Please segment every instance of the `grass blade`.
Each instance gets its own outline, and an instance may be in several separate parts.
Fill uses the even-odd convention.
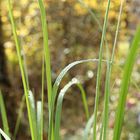
[[[120,90],[119,95],[120,95],[119,98],[117,110],[115,117],[115,124],[114,129],[113,140],[120,140],[121,133],[122,127],[124,116],[125,107],[127,94],[128,92],[129,83],[135,60],[137,52],[138,49],[140,44],[139,45],[140,41],[140,25],[137,30],[131,46],[129,54],[127,58],[124,70],[123,77]]]
[[[32,123],[33,127],[33,131],[36,133],[37,139],[38,140],[38,136],[37,133],[38,135],[37,131],[38,133],[37,126],[37,120],[36,115],[35,102],[34,97],[32,91],[29,91],[29,95],[28,96],[30,104],[31,113],[31,117],[33,124]]]
[[[50,116],[51,111],[50,104],[51,104],[52,88],[52,84],[51,69],[50,54],[50,52],[48,44],[48,35],[47,28],[46,13],[45,8],[42,0],[38,0],[38,2],[40,9],[41,15],[42,29],[43,33],[44,47],[44,54],[45,58],[46,70],[45,68],[46,74],[47,84],[48,96],[48,100],[49,116],[49,125],[51,122],[50,123],[50,118],[51,114]],[[53,134],[53,127],[50,128],[50,124],[49,126],[48,139],[51,140],[53,140],[52,136]]]
[[[3,97],[1,91],[0,92],[0,108],[2,119],[3,128],[5,133],[9,136],[10,136],[9,128],[7,116],[6,109],[4,103]]]
[[[6,139],[4,140],[11,140],[7,134],[3,131],[2,130],[0,127],[0,133],[3,137],[4,138]],[[1,136],[0,135],[0,137],[1,137]]]
[[[43,131],[44,125],[44,115],[43,117],[44,113],[44,85],[45,81],[44,77],[45,73],[45,68],[44,59],[44,55],[42,61],[43,59],[42,63],[43,61],[42,66],[42,90],[41,101],[42,105],[41,110],[41,140],[43,140],[43,133],[44,129]]]
[[[41,119],[42,115],[41,116],[42,111],[42,103],[43,102],[39,101],[37,103],[37,128],[38,136],[38,140],[41,140],[42,138],[42,131],[41,133],[42,129],[42,127],[41,129],[42,125],[41,121],[42,117]]]
[[[89,119],[86,125],[83,136],[83,140],[88,140],[89,134],[92,127],[94,116],[94,114],[92,114],[92,115]]]
[[[86,95],[84,90],[80,82],[80,81],[75,78],[73,78],[60,92],[58,97],[56,109],[55,122],[55,140],[59,140],[60,138],[59,133],[60,129],[60,125],[61,115],[62,105],[63,99],[68,89],[73,85],[75,85],[80,89],[82,97],[84,107],[87,119],[88,121],[89,115],[88,106],[86,98]]]
[[[16,137],[19,127],[20,123],[23,113],[23,109],[25,105],[25,96],[23,95],[20,105],[19,111],[16,123],[14,131],[14,139],[16,139]]]
[[[52,90],[52,86],[51,73],[51,69],[50,56],[50,52],[48,44],[48,37],[47,26],[46,15],[46,11],[42,0],[38,0],[39,5],[41,14],[42,30],[43,31],[44,47],[45,58],[46,68],[46,74],[47,78],[46,76],[47,81],[48,95],[48,104],[50,107],[51,96]]]
[[[104,106],[103,121],[102,128],[100,128],[104,130],[100,132],[102,132],[100,136],[101,136],[100,139],[101,140],[102,140],[103,137],[103,140],[106,140],[107,139],[108,129],[109,112],[109,105],[110,89],[110,80],[112,69],[112,64],[114,61],[114,55],[116,47],[117,40],[118,36],[119,29],[121,18],[122,12],[124,1],[125,0],[121,0],[120,8],[117,22],[117,26],[115,36],[113,47],[112,52],[111,60],[110,60],[112,63],[107,62],[107,70],[106,74],[105,89],[105,95]],[[109,62],[109,57],[107,54],[107,59]],[[103,136],[102,134],[103,132]],[[108,48],[107,49],[108,51]],[[108,52],[107,53],[108,55]]]
[[[89,62],[98,62],[98,59],[84,59],[86,60],[81,60],[73,62],[66,66],[61,72],[55,81],[54,85],[53,86],[53,93],[52,97],[51,104],[54,105],[55,100],[58,90],[60,84],[63,78],[68,72],[70,70],[75,66],[77,66],[77,65]],[[106,60],[101,60],[104,62],[106,62]]]
[[[32,140],[37,140],[36,132],[34,132],[34,126],[33,122],[34,123],[31,116],[32,116],[30,107],[30,103],[28,97],[28,91],[29,91],[28,87],[28,83],[26,78],[26,74],[24,66],[23,61],[21,54],[21,49],[20,42],[18,38],[16,26],[14,19],[12,7],[11,2],[12,1],[8,0],[8,8],[11,24],[13,33],[16,46],[16,48],[19,64],[21,73],[22,79],[24,89],[25,99],[26,97],[26,102],[28,113],[28,115],[30,127]]]
[[[75,78],[73,78],[60,92],[58,98],[56,107],[55,120],[55,131],[54,135],[55,133],[54,137],[55,135],[54,140],[60,140],[60,134],[59,136],[60,126],[61,114],[62,108],[62,104],[64,97],[64,96],[69,88],[73,85],[79,83],[79,81]]]
[[[105,39],[106,30],[107,26],[108,16],[110,5],[110,0],[108,0],[108,2],[106,10],[104,23],[103,28],[101,41],[100,45],[99,58],[98,69],[97,74],[96,89],[95,105],[94,112],[94,116],[93,131],[93,140],[96,140],[96,130],[97,118],[98,106],[99,102],[100,90],[101,73],[102,63],[102,57],[103,43]]]
[[[84,90],[82,85],[79,81],[79,83],[77,83],[77,85],[80,90],[82,96],[82,100],[85,111],[86,117],[88,121],[89,118],[89,114],[88,103],[87,102],[85,90]]]

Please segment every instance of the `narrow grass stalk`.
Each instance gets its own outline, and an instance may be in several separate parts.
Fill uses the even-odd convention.
[[[36,134],[37,138],[36,139],[38,140],[38,135],[37,131],[38,133],[37,126],[37,117],[36,113],[37,115],[36,111],[35,102],[34,96],[32,92],[33,91],[29,91],[29,93],[28,98],[30,103],[31,117],[33,124],[32,123],[33,127],[33,130]]]
[[[101,73],[102,63],[102,57],[103,43],[105,38],[106,30],[107,26],[108,16],[110,5],[110,0],[108,0],[107,8],[106,9],[105,18],[104,22],[102,35],[99,54],[99,59],[98,68],[97,75],[96,88],[96,92],[95,103],[94,114],[93,133],[93,140],[96,140],[96,130],[97,118],[98,106],[99,102],[100,90]]]
[[[46,11],[42,0],[38,0],[39,5],[41,14],[42,29],[43,33],[44,47],[45,61],[46,67],[45,71],[46,69],[47,88],[48,90],[48,106],[50,107],[51,96],[52,90],[52,84],[51,73],[51,69],[50,56],[50,52],[48,44],[48,31],[47,26],[46,15]]]
[[[52,89],[51,69],[50,56],[50,52],[48,44],[48,31],[47,27],[46,14],[45,8],[42,0],[38,0],[39,5],[41,14],[42,29],[43,33],[44,47],[45,62],[46,66],[45,64],[46,68],[45,70],[46,72],[47,85],[48,95],[48,102],[49,114],[49,126],[48,139],[51,140],[53,139],[52,136],[53,138],[53,122],[51,122],[51,107],[50,105],[51,103]],[[52,123],[51,125],[50,123],[51,123]]]
[[[41,123],[42,119],[41,121],[42,117],[42,102],[41,101],[37,101],[37,130],[38,136],[38,140],[41,140],[42,138],[42,131],[41,133],[42,129],[42,127],[41,129],[42,125],[42,121]]]
[[[92,127],[94,116],[94,114],[91,115],[93,116],[91,116],[86,124],[86,126],[84,130],[83,136],[83,140],[88,140],[89,138],[89,134]]]
[[[119,95],[119,99],[118,103],[117,110],[115,117],[115,123],[113,136],[113,140],[120,140],[121,133],[122,127],[124,116],[125,107],[127,94],[128,93],[129,83],[133,68],[133,67],[135,60],[137,52],[138,49],[140,44],[139,45],[140,41],[140,25],[137,29],[136,33],[131,46],[129,54],[127,58],[124,70],[123,77],[120,90]]]
[[[17,119],[14,131],[14,134],[13,138],[16,139],[16,137],[20,124],[21,118],[23,113],[23,109],[25,105],[25,95],[22,96],[22,101],[21,99],[19,110]],[[26,81],[28,89],[30,89],[29,84],[28,73],[27,69],[26,58],[25,53],[23,53],[23,66],[24,68]]]
[[[108,61],[107,62],[106,78],[105,83],[105,95],[104,100],[103,113],[102,122],[100,134],[100,140],[105,139],[106,139],[105,136],[106,138],[106,133],[107,129],[108,119],[109,105],[110,88],[110,78],[109,80],[110,76],[109,78],[110,74],[110,65],[111,65],[110,61],[109,50],[108,45],[106,45],[106,56]]]
[[[43,132],[44,130],[43,131],[44,125],[43,126],[44,123],[44,88],[45,78],[44,80],[45,72],[45,66],[44,61],[44,57],[43,55],[42,66],[42,91],[41,100],[42,104],[41,111],[41,140],[43,140]]]
[[[20,69],[21,73],[22,79],[24,89],[25,99],[26,97],[26,102],[28,113],[28,115],[30,127],[32,140],[36,140],[37,138],[36,134],[34,130],[32,118],[31,115],[32,117],[31,113],[30,104],[28,97],[28,90],[29,92],[28,85],[26,79],[25,69],[23,63],[23,61],[21,55],[21,48],[19,40],[17,34],[16,27],[13,15],[12,7],[11,2],[12,1],[8,0],[8,6],[9,14],[11,22],[13,33],[16,46],[17,53],[19,62]]]
[[[1,139],[1,134],[5,140],[11,140],[7,134],[0,128],[0,137]]]
[[[84,89],[81,83],[79,83],[81,82],[77,83],[77,85],[80,90],[82,96],[82,100],[85,112],[86,116],[87,121],[89,118],[89,112],[88,105],[86,97],[86,94]]]
[[[112,69],[112,64],[114,60],[114,57],[116,46],[118,35],[119,28],[121,19],[122,12],[124,1],[125,0],[121,0],[120,8],[117,22],[117,26],[115,36],[113,47],[113,49],[111,59],[111,63],[107,62],[107,70],[106,74],[105,89],[105,95],[104,108],[103,121],[102,128],[103,126],[102,130],[103,129],[102,133],[103,131],[103,135],[101,134],[102,135],[100,140],[103,140],[101,139],[106,140],[107,138],[108,128],[109,112],[109,105],[110,89],[110,81]],[[107,57],[108,62],[109,60],[109,58],[107,54],[108,59]]]
[[[1,91],[0,92],[0,108],[2,119],[3,128],[5,133],[9,136],[10,136],[9,128],[7,116],[6,110],[3,98]]]
[[[18,115],[15,127],[14,132],[14,140],[16,139],[17,132],[18,132],[21,120],[23,113],[23,109],[25,105],[25,94],[24,96],[23,94],[22,99],[20,103],[19,112],[18,110]]]
[[[56,107],[55,120],[55,130],[54,137],[55,135],[54,140],[60,140],[60,134],[59,136],[60,126],[61,114],[62,108],[62,104],[64,97],[64,96],[69,88],[73,85],[77,84],[79,81],[77,79],[73,78],[60,92],[58,98]]]

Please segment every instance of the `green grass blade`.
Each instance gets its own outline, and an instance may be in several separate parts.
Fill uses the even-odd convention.
[[[43,32],[44,46],[45,59],[46,67],[47,84],[48,94],[48,105],[50,106],[51,97],[52,89],[52,84],[51,73],[51,69],[50,56],[50,52],[48,44],[48,34],[47,30],[48,32],[47,26],[46,15],[46,11],[42,0],[38,0],[39,5],[41,14],[42,28]]]
[[[96,89],[95,105],[94,110],[94,116],[93,131],[93,140],[96,140],[96,130],[97,118],[98,106],[99,102],[100,90],[101,73],[102,63],[102,55],[103,47],[103,43],[105,39],[106,30],[107,26],[108,16],[110,5],[110,0],[108,0],[108,2],[106,10],[104,23],[103,28],[101,41],[100,45],[99,58],[98,69],[97,74]]]
[[[56,107],[55,120],[55,127],[54,140],[60,140],[60,134],[59,136],[60,126],[61,114],[62,108],[62,104],[64,97],[64,96],[69,88],[73,85],[77,84],[78,83],[80,82],[75,78],[73,78],[60,92],[58,98]]]
[[[10,136],[9,128],[7,116],[6,110],[3,98],[1,91],[0,92],[0,108],[2,119],[3,128],[5,133],[9,136]]]
[[[41,125],[42,125],[41,122],[42,117],[41,119],[42,116],[41,114],[42,112],[42,103],[43,102],[39,101],[37,103],[37,130],[38,136],[38,140],[41,140],[42,138],[42,132],[41,132],[42,130]]]
[[[14,139],[16,139],[16,137],[20,124],[23,113],[23,109],[25,105],[25,96],[23,95],[20,105],[19,111],[16,123],[14,133]]]
[[[104,130],[100,132],[102,132],[101,135],[100,140],[103,140],[101,139],[105,140],[107,139],[108,129],[109,112],[109,105],[110,89],[110,80],[112,69],[112,64],[114,60],[114,55],[116,47],[117,40],[118,36],[119,29],[121,18],[122,12],[124,1],[125,0],[121,0],[120,8],[117,22],[117,26],[115,36],[113,47],[112,53],[111,60],[112,63],[107,62],[107,70],[106,74],[105,89],[105,97],[104,106],[103,121],[102,128]],[[109,58],[107,54],[107,59],[109,62]],[[102,134],[103,132],[103,136]]]
[[[120,95],[119,98],[117,110],[115,117],[115,124],[114,129],[113,140],[120,140],[121,133],[122,127],[124,116],[126,100],[127,95],[129,86],[129,83],[131,75],[137,52],[138,49],[140,44],[139,45],[140,41],[140,25],[137,30],[131,46],[129,54],[127,58],[124,70],[123,77],[120,90],[119,95]]]
[[[43,133],[44,129],[43,131],[44,125],[44,115],[43,117],[44,113],[44,88],[45,78],[44,80],[45,72],[45,66],[44,61],[44,57],[43,55],[43,59],[42,63],[43,61],[42,66],[42,90],[41,101],[42,105],[41,110],[41,140],[43,140]]]
[[[61,82],[64,77],[68,72],[70,70],[75,66],[81,64],[89,62],[98,62],[98,59],[84,59],[86,60],[81,60],[73,62],[66,66],[61,72],[55,81],[54,85],[53,86],[53,94],[51,104],[54,105],[55,100],[58,90],[59,86]],[[105,60],[101,60],[105,62],[107,61]]]
[[[110,67],[111,63],[109,61],[110,61],[109,50],[108,45],[106,45],[106,55],[108,62],[107,60],[107,68],[106,73],[105,88],[105,94],[104,101],[103,114],[103,118],[102,123],[103,121],[100,133],[100,140],[102,140],[102,136],[104,140],[105,139],[106,139],[107,126],[108,122],[109,112],[109,104],[110,90],[110,73],[111,75],[110,71]]]
[[[92,115],[89,119],[84,130],[83,136],[83,140],[88,140],[89,134],[92,127],[94,116],[94,114],[92,114]]]
[[[62,105],[63,99],[68,89],[73,85],[75,85],[80,89],[82,97],[84,107],[87,119],[88,121],[89,115],[88,106],[86,98],[86,94],[80,82],[81,81],[79,81],[75,78],[73,78],[60,92],[58,97],[56,109],[55,122],[55,140],[59,140],[60,138],[59,133],[60,129],[60,125],[61,115]]]
[[[29,95],[28,96],[30,104],[31,113],[31,117],[33,124],[32,123],[33,127],[33,130],[36,134],[37,140],[38,140],[38,136],[37,133],[38,135],[37,131],[38,133],[37,126],[37,120],[36,113],[35,102],[34,97],[32,91],[29,91]]]
[[[121,0],[121,3],[119,13],[117,26],[115,36],[113,47],[111,59],[112,64],[114,60],[115,51],[118,37],[119,30],[121,18],[123,7],[125,0]]]
[[[44,47],[45,62],[46,66],[45,64],[46,68],[45,70],[46,72],[47,85],[48,95],[48,100],[49,116],[49,124],[50,124],[50,116],[51,110],[50,106],[52,93],[52,84],[51,69],[50,54],[50,52],[48,44],[48,35],[47,26],[46,15],[46,11],[42,0],[38,0],[38,2],[40,9],[41,15],[42,29],[43,33]],[[49,130],[48,137],[49,140],[53,140],[52,136],[53,134],[53,126],[51,129],[50,126],[52,125],[49,125]]]
[[[12,1],[8,0],[8,8],[11,24],[13,33],[16,46],[16,49],[19,62],[20,69],[21,73],[22,79],[24,89],[25,99],[26,97],[26,102],[28,113],[28,115],[30,127],[32,140],[36,140],[37,138],[35,131],[34,133],[34,128],[32,127],[34,127],[33,123],[34,123],[32,120],[31,116],[32,116],[31,114],[30,105],[28,97],[28,93],[29,89],[28,88],[28,84],[26,80],[27,80],[26,77],[25,69],[24,67],[23,60],[21,56],[21,49],[20,42],[18,38],[16,26],[14,19],[12,7],[11,2]]]
[[[83,104],[84,107],[87,120],[89,119],[89,114],[88,103],[87,102],[85,90],[83,88],[82,84],[79,82],[77,85],[81,92]]]
[[[0,127],[0,134],[2,135],[5,140],[11,140],[7,134],[3,131],[2,130]],[[0,137],[1,137],[1,136],[0,135]]]

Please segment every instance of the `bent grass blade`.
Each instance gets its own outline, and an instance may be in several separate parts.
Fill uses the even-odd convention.
[[[0,128],[0,133],[3,137],[5,140],[11,140],[7,134]],[[0,135],[0,137],[1,137],[1,136]]]

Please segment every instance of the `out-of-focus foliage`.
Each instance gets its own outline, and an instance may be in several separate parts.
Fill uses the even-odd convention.
[[[101,32],[95,20],[85,7],[89,7],[98,19],[102,26],[107,1],[103,1],[79,0],[63,0],[59,1],[55,0],[54,1],[46,0],[46,4],[47,20],[49,28],[49,45],[51,49],[52,58],[53,76],[54,79],[58,73],[65,65],[74,60],[78,60],[82,58],[96,58],[100,40]],[[37,1],[29,0],[23,0],[19,1],[13,1],[13,10],[16,21],[18,28],[18,32],[24,52],[23,55],[26,55],[28,71],[30,78],[36,78],[31,75],[38,75],[36,80],[36,82],[40,75],[39,69],[41,68],[42,41],[42,36],[40,18],[39,10],[38,6]],[[14,73],[16,73],[15,67],[17,66],[17,58],[15,54],[15,49],[13,41],[11,37],[11,30],[8,16],[7,15],[7,10],[6,1],[2,1],[2,15],[3,29],[5,37],[5,46],[7,55],[10,63],[10,70]],[[116,23],[119,7],[119,0],[113,0],[111,4],[111,9],[109,14],[109,18],[108,33],[106,37],[111,47],[112,45],[112,40],[114,36],[115,32]],[[121,32],[121,41],[123,38],[126,33],[126,9],[122,15]],[[71,76],[75,75],[76,73],[80,74],[84,74],[89,69],[90,69],[94,66],[90,65],[86,68],[83,69],[87,70],[85,72],[77,69],[75,72],[70,72]],[[36,87],[35,82],[33,87]]]

